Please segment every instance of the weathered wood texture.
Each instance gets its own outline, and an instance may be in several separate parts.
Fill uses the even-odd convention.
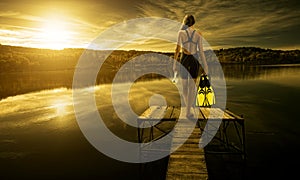
[[[176,126],[173,134],[170,140],[172,145],[165,146],[170,148],[171,154],[169,160],[166,178],[168,180],[191,180],[195,179],[200,180],[204,180],[208,179],[207,165],[206,167],[204,148],[199,148],[199,140],[201,136],[201,131],[199,126],[193,127],[188,123],[189,120],[185,117],[186,113],[186,108],[181,108],[169,106],[150,106],[138,119],[139,127],[143,128],[141,125],[146,122],[155,122],[172,121],[176,122],[181,121],[180,125]],[[229,122],[232,121],[236,121],[242,123],[244,129],[243,121],[245,120],[242,117],[238,116],[227,110],[223,111],[222,109],[218,108],[207,108],[199,107],[193,109],[193,114],[196,115],[198,121],[213,120],[220,120]],[[138,129],[138,135],[141,142],[142,138],[141,136],[140,129]],[[186,126],[183,122],[187,122]],[[192,132],[190,135],[186,133]],[[185,142],[186,136],[188,138]],[[184,144],[181,143],[185,140]],[[182,144],[179,148],[179,144]]]
[[[204,150],[199,148],[198,144],[200,135],[200,128],[195,128],[190,136],[187,141],[170,155],[166,179],[169,180],[183,180],[198,179],[196,180],[208,179],[208,174],[206,165],[205,158]],[[179,130],[174,133],[173,139],[173,143],[176,143],[178,141],[182,141],[182,133],[187,132],[183,130]]]

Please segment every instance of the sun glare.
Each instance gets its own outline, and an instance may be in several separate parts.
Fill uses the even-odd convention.
[[[67,103],[63,101],[58,100],[56,101],[55,101],[51,107],[56,110],[56,115],[58,116],[62,116],[66,114],[67,112],[67,108],[66,110]]]
[[[47,21],[46,21],[41,28],[41,31],[39,39],[41,42],[41,46],[45,47],[43,48],[58,49],[62,49],[66,47],[70,44],[70,33],[67,28],[66,25],[66,23],[55,19],[51,19]]]

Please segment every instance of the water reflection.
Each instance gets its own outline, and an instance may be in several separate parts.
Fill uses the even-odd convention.
[[[41,90],[58,88],[62,87],[71,88],[72,86],[73,70],[69,70],[67,71],[58,71],[36,72],[30,72],[26,73],[24,72],[8,73],[4,74],[0,73],[0,99],[5,98],[9,96],[21,94]],[[237,80],[254,80],[263,79],[278,78],[286,76],[299,76],[300,64],[292,65],[271,65],[265,66],[261,65],[259,66],[243,65],[239,64],[235,65],[229,64],[223,64],[222,67],[226,80],[236,79]],[[99,73],[98,75],[96,84],[107,84],[111,83],[113,79],[116,72],[112,69],[111,72],[107,72]],[[122,82],[129,82],[135,79],[136,75],[141,71],[143,71],[142,67],[131,69],[127,71],[129,72],[124,72],[121,74]],[[209,71],[213,78],[222,77],[220,70],[218,66],[210,65],[209,67]],[[139,81],[146,81],[150,79],[159,79],[164,78],[158,75],[152,74],[147,75],[139,78]],[[154,68],[160,68],[160,71],[166,71],[170,78],[174,75],[168,64],[163,66],[157,67]]]
[[[68,115],[72,115],[72,121],[74,121],[74,114],[72,90],[65,88],[57,88],[59,89],[46,90],[9,97],[1,100],[0,103],[0,122],[6,121],[10,125],[26,126],[31,124],[40,123],[56,120],[58,118],[65,118],[65,122],[69,119]],[[128,97],[119,100],[119,103],[125,103],[125,100],[130,102],[134,111],[139,114],[147,108],[149,100],[153,94],[157,93],[165,96],[169,104],[178,105],[179,97],[176,91],[176,87],[168,80],[156,80],[158,81],[146,82],[136,82],[131,88]],[[80,93],[79,99],[75,102],[81,104],[83,111],[78,113],[85,115],[91,113],[91,104],[87,104],[84,98],[87,94],[94,93],[96,104],[104,117],[103,119],[107,121],[109,125],[118,126],[115,122],[119,120],[113,110],[111,98],[111,85],[105,84],[106,85],[96,86],[73,90]],[[122,84],[117,84],[118,88],[122,90]],[[166,88],[161,89],[162,85]]]
[[[68,112],[73,108],[70,109],[70,105],[71,107],[73,103],[72,100],[71,96],[70,98],[70,93],[68,89],[64,88],[58,88],[60,89],[55,89],[52,91],[54,95],[58,95],[58,96],[52,99],[50,103],[51,104],[49,107],[50,109],[54,109],[55,112],[54,116],[62,116],[66,115],[72,112]],[[69,110],[68,108],[69,106]]]
[[[242,65],[238,64],[236,65],[222,65],[222,66],[226,79],[231,80],[229,79],[244,80],[253,80],[264,79],[264,80],[281,77],[286,76],[297,76],[299,73],[300,68],[300,64],[280,65],[258,65],[254,66],[248,65]]]
[[[67,70],[65,71],[54,71],[26,72],[4,73],[6,74],[0,73],[0,99],[10,96],[15,95],[36,91],[47,89],[51,89],[63,87],[72,88],[73,70]],[[226,79],[237,79],[242,80],[261,79],[265,79],[279,77],[286,75],[291,75],[298,74],[300,67],[300,65],[277,65],[259,66],[243,65],[239,64],[235,65],[229,64],[223,64],[222,67]],[[112,69],[111,70],[107,69],[107,70],[99,74],[97,78],[97,84],[102,84],[111,83],[116,73],[116,71]],[[139,72],[144,70],[142,67],[135,67],[132,69],[128,70],[128,72],[123,72],[122,77],[122,82],[128,82],[134,79]],[[171,77],[173,76],[172,70],[168,64],[153,68],[159,68]],[[214,76],[219,76],[220,72],[218,66],[210,65],[209,68],[210,74]],[[142,77],[138,80],[143,81],[151,79],[157,79],[162,77],[154,74],[150,74]]]
[[[38,124],[54,120],[58,117],[64,117],[73,114],[73,107],[71,90],[64,88],[58,88],[60,89],[48,90],[20,95],[14,96],[4,99],[0,101],[0,122],[6,122],[1,126],[6,128],[11,127],[23,127],[28,126],[34,124]],[[56,128],[52,126],[48,128]]]
[[[56,115],[58,116],[62,116],[66,114],[67,112],[66,107],[67,103],[62,100],[56,100],[50,108],[54,108],[56,111]]]
[[[61,171],[68,167],[72,173],[75,167],[85,168],[88,173],[92,171],[88,168],[80,165],[88,165],[87,161],[94,161],[93,167],[108,167],[113,162],[104,163],[106,157],[97,158],[100,154],[86,148],[90,146],[81,135],[74,114],[72,95],[72,90],[65,88],[46,90],[9,97],[0,101],[0,145],[0,157],[3,167],[10,167],[6,164],[12,164],[9,169],[20,173],[21,168],[32,167],[27,165],[32,163],[33,158],[38,165],[48,166],[51,158],[61,160],[60,163],[52,162],[53,167],[58,167]],[[282,156],[282,151],[290,160],[299,150],[299,131],[300,123],[296,117],[298,110],[298,106],[287,106],[300,101],[299,90],[300,65],[267,66],[223,65],[226,79],[231,80],[227,85],[231,87],[228,91],[228,107],[236,113],[243,113],[247,121],[247,145],[249,157],[248,164],[253,178],[258,177],[261,169],[271,174],[276,170],[283,172],[277,164],[289,164],[285,159],[277,159]],[[174,86],[170,81],[159,80],[151,82],[139,82],[133,85],[129,94],[130,104],[136,114],[141,114],[147,106],[152,95],[157,93],[165,97],[167,104],[178,105],[179,97]],[[121,137],[132,141],[136,140],[136,130],[125,125],[114,112],[111,103],[111,88],[109,84],[98,86],[79,89],[84,97],[85,93],[95,92],[97,106],[106,124],[113,132]],[[28,80],[26,84],[31,85],[33,89],[37,87],[42,87],[42,80],[40,85]],[[23,85],[12,81],[12,88],[21,89]],[[88,105],[84,104],[86,108],[81,113],[86,114],[91,111]],[[287,81],[291,81],[292,86],[288,89],[284,86]],[[10,162],[5,164],[6,160],[13,157],[16,164]],[[82,158],[79,164],[73,165],[74,159]],[[70,153],[79,150],[77,154],[68,159]],[[97,172],[102,173],[109,168],[103,168]],[[261,132],[272,132],[267,135]],[[65,167],[65,162],[71,162]],[[94,166],[96,160],[98,166]],[[281,84],[274,84],[275,81]],[[32,153],[34,149],[37,153]],[[48,168],[43,169],[48,172]],[[50,160],[46,161],[48,156]],[[23,160],[26,165],[22,164]]]

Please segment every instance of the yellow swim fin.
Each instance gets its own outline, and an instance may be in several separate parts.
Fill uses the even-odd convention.
[[[210,84],[208,79],[207,75],[204,75],[200,77],[200,81],[197,93],[196,102],[196,106],[201,107],[209,107],[215,104],[215,97],[213,89]]]

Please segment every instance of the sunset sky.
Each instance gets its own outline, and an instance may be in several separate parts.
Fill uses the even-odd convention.
[[[0,0],[0,43],[4,45],[11,45],[58,49],[70,47],[87,47],[91,41],[97,37],[100,33],[114,25],[131,19],[145,17],[161,17],[181,22],[184,15],[188,13],[194,15],[196,20],[195,28],[202,32],[204,37],[214,49],[244,46],[256,46],[264,48],[281,49],[300,49],[300,4],[299,0],[194,0],[183,1],[179,0],[162,0],[158,1],[142,0],[54,0],[49,1],[33,0]],[[135,49],[158,50],[173,50],[174,46],[165,42],[155,43],[156,40],[142,43]]]

